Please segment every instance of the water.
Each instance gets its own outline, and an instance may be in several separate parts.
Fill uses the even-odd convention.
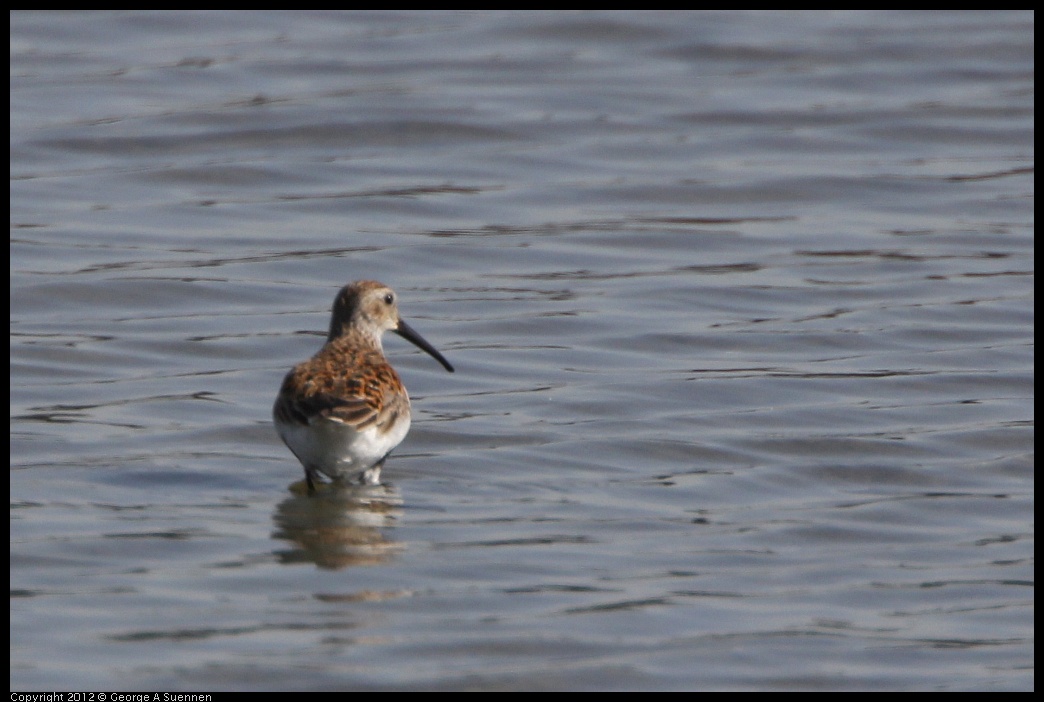
[[[1033,14],[1020,12],[580,13],[311,12],[15,13],[11,15],[11,681],[12,690],[451,689],[869,689],[1033,689]],[[272,430],[269,410],[284,372],[320,347],[336,289],[356,278],[378,278],[399,290],[404,317],[457,366],[453,375],[393,335],[385,345],[414,399],[414,429],[385,466],[382,488],[310,498],[293,490],[304,474]]]

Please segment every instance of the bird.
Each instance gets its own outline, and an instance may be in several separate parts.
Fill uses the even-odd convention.
[[[303,466],[309,493],[314,493],[321,474],[336,483],[358,482],[364,485],[379,485],[381,469],[390,452],[403,441],[411,425],[410,399],[401,379],[384,354],[382,336],[385,331],[395,332],[429,354],[449,372],[456,370],[446,358],[400,317],[398,306],[398,296],[390,287],[374,280],[360,280],[344,286],[334,299],[327,341],[315,355],[293,367],[285,377],[273,407],[273,420],[279,436]]]

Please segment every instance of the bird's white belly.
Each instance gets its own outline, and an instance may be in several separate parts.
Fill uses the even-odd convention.
[[[409,415],[400,415],[387,433],[381,433],[374,425],[359,432],[343,423],[323,418],[314,418],[307,426],[289,425],[279,425],[279,434],[305,467],[321,472],[331,479],[345,479],[365,471],[375,465],[404,439],[410,427]]]

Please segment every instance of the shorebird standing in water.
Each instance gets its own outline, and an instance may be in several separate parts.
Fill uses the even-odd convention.
[[[381,338],[385,331],[393,331],[424,350],[451,372],[455,369],[437,350],[400,318],[395,291],[377,281],[357,281],[342,288],[335,299],[327,342],[312,358],[297,365],[285,377],[273,408],[274,422],[280,437],[303,465],[309,490],[314,492],[319,473],[339,483],[357,479],[365,485],[379,485],[381,469],[389,453],[405,438],[411,423],[410,400],[399,376],[385,357]]]

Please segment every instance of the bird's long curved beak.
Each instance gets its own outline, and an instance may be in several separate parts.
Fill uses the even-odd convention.
[[[426,352],[434,358],[449,372],[454,372],[453,366],[444,358],[442,354],[438,351],[418,333],[404,321],[400,319],[398,323],[398,327],[392,330],[393,331]]]

